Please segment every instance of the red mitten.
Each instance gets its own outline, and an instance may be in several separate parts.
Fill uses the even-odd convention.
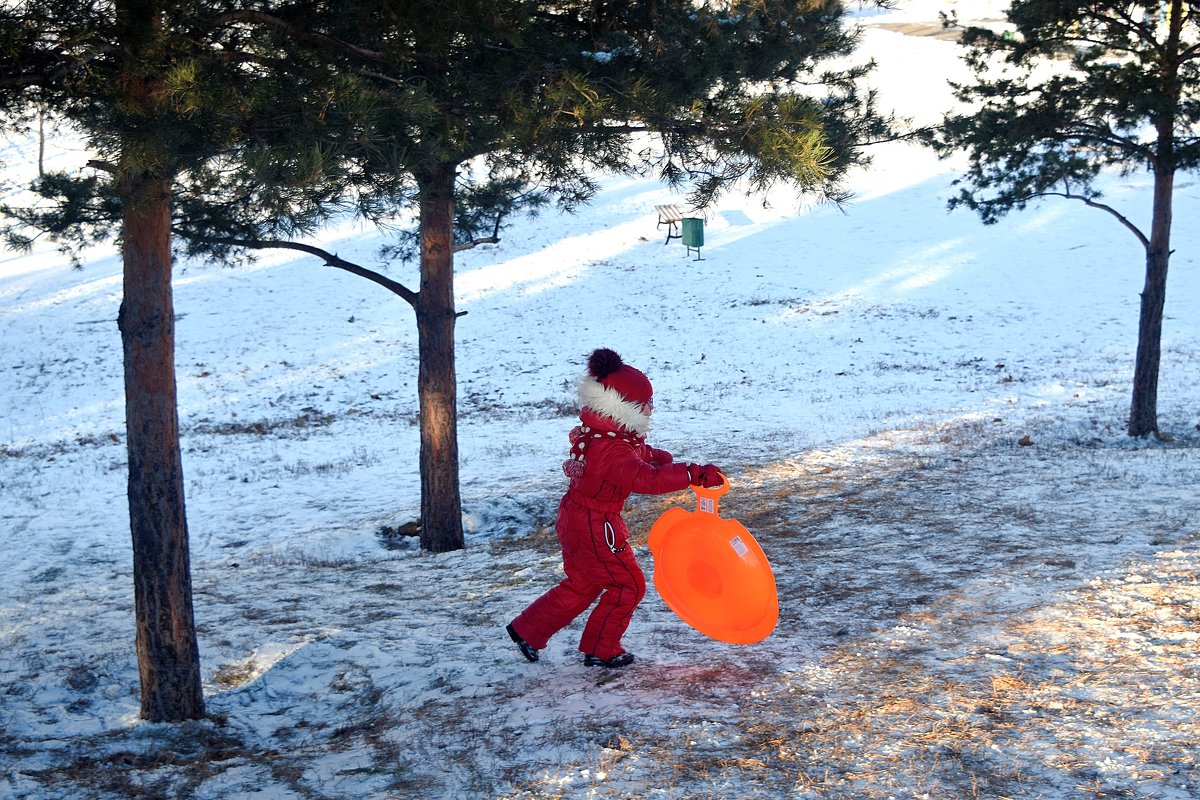
[[[721,486],[723,482],[721,471],[718,467],[712,464],[702,465],[692,463],[687,465],[688,472],[691,485],[695,485],[710,488]]]

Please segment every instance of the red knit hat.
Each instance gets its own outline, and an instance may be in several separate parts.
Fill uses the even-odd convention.
[[[593,351],[588,360],[588,373],[581,378],[578,386],[580,403],[585,408],[611,419],[623,427],[642,436],[646,435],[650,428],[650,414],[647,405],[652,400],[653,389],[649,380],[641,371],[624,363],[619,355],[611,349],[602,348]]]

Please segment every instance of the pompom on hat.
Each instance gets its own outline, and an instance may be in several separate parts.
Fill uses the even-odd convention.
[[[612,420],[628,430],[640,436],[644,436],[650,431],[650,415],[648,405],[652,399],[653,389],[650,381],[641,371],[624,363],[620,356],[612,349],[602,348],[592,352],[588,359],[588,372],[579,379],[578,392],[580,402],[583,407]]]

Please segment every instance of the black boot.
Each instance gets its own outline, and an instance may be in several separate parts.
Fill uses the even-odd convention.
[[[608,659],[603,659],[593,655],[585,654],[584,661],[584,666],[599,666],[609,668],[619,668],[624,667],[634,662],[635,658],[633,654],[628,652],[622,652]]]
[[[517,633],[512,624],[507,624],[506,629],[512,640],[516,643],[524,657],[531,662],[536,662],[540,659],[538,650],[528,643]]]

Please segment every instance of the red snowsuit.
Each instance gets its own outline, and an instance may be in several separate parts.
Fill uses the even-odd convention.
[[[572,431],[573,455],[582,441],[587,446],[582,473],[574,476],[559,506],[556,529],[562,549],[566,579],[536,600],[511,623],[523,639],[537,649],[545,648],[550,638],[600,598],[587,621],[578,647],[581,652],[607,660],[624,652],[620,640],[646,590],[645,578],[628,544],[628,529],[620,514],[630,493],[662,494],[686,489],[690,482],[686,465],[673,463],[672,454],[649,447],[642,438],[629,434],[612,420],[585,408],[581,416],[583,426]]]

